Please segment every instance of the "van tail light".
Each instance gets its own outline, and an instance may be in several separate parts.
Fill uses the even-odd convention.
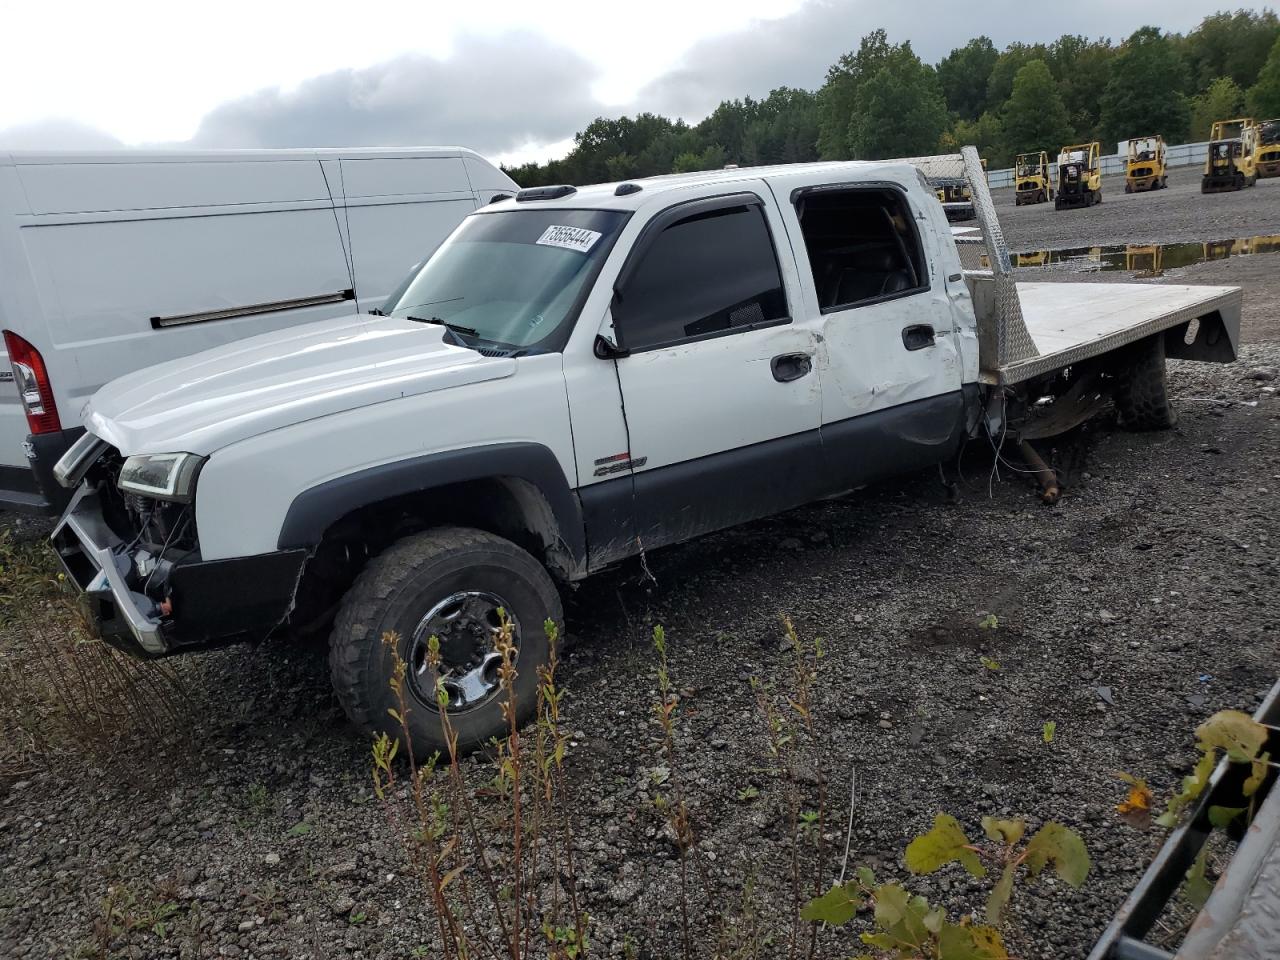
[[[38,350],[24,339],[11,331],[4,330],[3,337],[28,422],[31,435],[46,434],[61,431],[61,426],[46,366]]]

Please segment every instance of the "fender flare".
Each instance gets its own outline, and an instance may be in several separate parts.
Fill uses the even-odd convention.
[[[509,442],[440,452],[379,465],[329,480],[299,493],[290,505],[278,536],[278,549],[315,548],[331,525],[354,510],[403,495],[426,492],[450,484],[493,478],[519,478],[531,484],[544,496],[555,517],[560,539],[578,564],[586,564],[585,528],[580,504],[553,452],[547,447],[537,443]]]

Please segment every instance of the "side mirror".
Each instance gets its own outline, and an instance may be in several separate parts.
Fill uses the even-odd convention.
[[[610,311],[607,322],[595,338],[593,345],[593,354],[600,359],[616,359],[628,356],[630,351],[626,350],[619,342],[612,312]]]
[[[596,336],[593,346],[593,353],[598,359],[607,360],[614,360],[628,356],[630,351],[620,346],[613,340],[611,335],[601,333]]]

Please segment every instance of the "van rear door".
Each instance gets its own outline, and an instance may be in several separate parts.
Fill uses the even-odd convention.
[[[353,264],[357,299],[362,310],[381,307],[389,294],[399,286],[413,266],[428,257],[462,219],[479,205],[462,157],[394,157],[346,156],[324,162],[338,214],[338,221]]]

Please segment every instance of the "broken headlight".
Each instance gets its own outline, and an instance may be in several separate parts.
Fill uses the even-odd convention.
[[[187,453],[130,456],[126,459],[119,473],[118,484],[121,490],[157,499],[181,502],[190,502],[194,494],[196,477],[206,458]]]

